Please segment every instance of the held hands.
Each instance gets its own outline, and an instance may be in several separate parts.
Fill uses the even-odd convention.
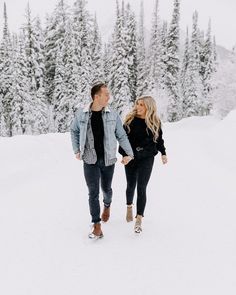
[[[133,159],[129,156],[125,156],[124,158],[123,156],[121,163],[125,165],[126,165]],[[77,160],[81,160],[79,151],[76,155],[75,153],[75,156]]]
[[[166,155],[162,155],[161,158],[163,164],[165,164],[169,161],[168,160]]]
[[[77,160],[81,160],[79,151],[76,155],[75,153],[75,156]]]
[[[126,165],[133,159],[129,156],[124,156],[122,159],[121,163],[125,165]]]

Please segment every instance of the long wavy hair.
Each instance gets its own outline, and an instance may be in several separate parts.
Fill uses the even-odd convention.
[[[161,125],[161,122],[157,114],[157,106],[155,100],[150,96],[143,96],[136,99],[135,104],[133,108],[130,113],[128,113],[125,119],[124,125],[127,127],[129,133],[130,131],[130,124],[137,115],[137,104],[141,99],[146,107],[146,111],[145,122],[147,126],[147,133],[149,128],[150,129],[153,135],[153,139],[155,143],[156,142],[159,135],[159,129]]]

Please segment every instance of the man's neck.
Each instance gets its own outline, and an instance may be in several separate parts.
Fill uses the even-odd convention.
[[[94,111],[100,111],[104,108],[95,102],[93,102],[91,106],[91,110]]]

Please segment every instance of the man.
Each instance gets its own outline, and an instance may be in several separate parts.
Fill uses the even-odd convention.
[[[110,96],[106,84],[99,82],[92,86],[91,92],[92,102],[82,110],[78,110],[71,126],[71,136],[73,148],[75,155],[78,160],[83,160],[84,164],[84,174],[89,193],[89,205],[93,226],[93,231],[89,234],[89,238],[97,239],[103,237],[100,221],[107,222],[110,215],[110,207],[112,200],[112,189],[111,187],[116,159],[117,143],[118,140],[120,146],[124,149],[127,155],[123,162],[126,164],[133,159],[133,153],[132,149],[122,125],[121,119],[115,111],[108,107],[108,103]],[[99,186],[100,180],[103,193],[104,210],[100,219]]]

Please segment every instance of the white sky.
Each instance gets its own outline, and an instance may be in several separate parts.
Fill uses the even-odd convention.
[[[182,31],[186,29],[187,24],[191,29],[193,11],[197,10],[199,14],[199,27],[205,31],[207,28],[209,18],[211,18],[212,24],[212,31],[216,38],[217,44],[222,45],[228,49],[231,49],[236,43],[236,20],[235,16],[236,8],[236,0],[181,0],[181,18],[180,22]],[[106,29],[105,28],[110,25],[115,11],[116,0],[88,0],[87,8],[94,14],[96,10],[99,25],[102,32],[105,33]],[[24,16],[25,8],[27,4],[28,0],[6,0],[9,26],[11,31],[17,31],[24,21]],[[29,0],[29,1],[33,15],[39,15],[43,21],[46,12],[51,13],[55,7],[57,0]],[[170,20],[173,8],[173,0],[159,0],[159,13],[162,19]],[[153,9],[155,0],[144,0],[145,18],[146,27],[150,27]],[[125,3],[130,3],[133,10],[139,14],[140,0],[126,0]],[[2,29],[2,25],[3,5],[4,1],[0,0],[0,29]],[[74,0],[68,0],[66,1],[71,7],[74,2]]]

